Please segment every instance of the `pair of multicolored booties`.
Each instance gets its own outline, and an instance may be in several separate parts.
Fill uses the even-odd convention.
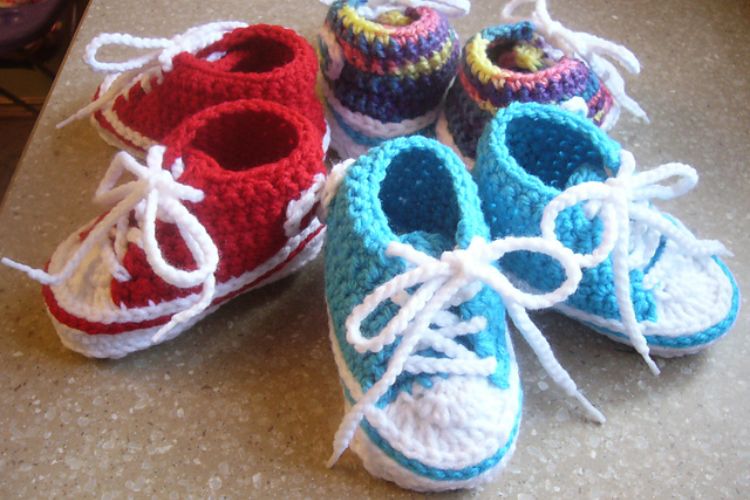
[[[325,247],[326,295],[330,318],[330,334],[347,410],[335,438],[332,464],[350,446],[370,473],[414,490],[437,491],[474,487],[493,478],[509,460],[517,441],[522,412],[522,390],[505,314],[527,341],[549,375],[568,395],[575,397],[592,420],[603,422],[605,416],[584,397],[557,359],[526,311],[551,307],[612,339],[634,346],[656,374],[660,370],[650,357],[690,355],[712,344],[732,327],[739,310],[739,289],[720,256],[728,253],[720,242],[696,239],[678,220],[654,207],[650,201],[670,199],[688,192],[697,182],[697,172],[686,165],[673,163],[637,172],[633,156],[582,115],[551,105],[514,103],[498,112],[485,129],[478,145],[476,166],[471,171],[449,147],[424,137],[399,138],[384,143],[360,158],[340,163],[330,173],[323,201],[327,206],[327,241]]]
[[[120,149],[96,190],[95,201],[105,206],[103,213],[76,231],[56,249],[43,272],[4,258],[3,263],[22,270],[43,284],[44,299],[58,334],[67,347],[91,357],[116,358],[172,338],[234,296],[278,279],[296,270],[317,255],[322,246],[325,229],[314,213],[317,194],[325,180],[326,123],[315,89],[318,66],[313,47],[292,30],[277,26],[222,22],[195,27],[171,39],[150,39],[121,34],[100,34],[86,48],[86,60],[94,69],[111,73],[99,87],[93,102],[71,118],[89,117],[103,138]],[[122,63],[99,62],[96,52],[109,43],[155,51]],[[116,185],[127,171],[135,180]]]
[[[421,134],[451,145],[468,165],[472,166],[480,133],[495,113],[513,102],[553,103],[585,112],[588,117],[606,130],[616,124],[621,106],[646,121],[646,113],[625,93],[623,80],[616,68],[606,57],[612,58],[634,74],[641,70],[637,58],[626,48],[589,34],[572,31],[550,17],[545,0],[512,0],[503,10],[503,18],[509,23],[485,29],[470,39],[460,52],[458,36],[447,18],[468,13],[469,1],[445,0],[436,2],[413,0],[378,2],[358,0],[340,0],[332,2],[324,25],[318,37],[323,87],[332,134],[332,147],[342,158],[357,157],[371,147],[391,138]],[[535,9],[528,19],[516,17],[515,10],[523,3],[535,3]]]

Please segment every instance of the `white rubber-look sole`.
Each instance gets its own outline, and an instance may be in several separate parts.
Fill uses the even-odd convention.
[[[690,348],[673,348],[657,346],[649,343],[649,353],[652,355],[663,358],[675,358],[692,355],[696,354],[716,343],[721,337],[719,337],[709,342]],[[605,336],[609,339],[620,344],[633,348],[632,344],[626,339],[609,334],[600,330],[595,331]]]
[[[464,489],[472,489],[492,481],[500,475],[514,453],[517,445],[517,434],[510,447],[501,460],[494,466],[483,473],[467,480],[450,480],[440,481],[431,479],[418,475],[403,467],[388,456],[374,443],[360,427],[356,432],[351,445],[352,450],[359,456],[365,469],[372,475],[395,483],[403,488],[421,492],[443,492]],[[346,412],[350,408],[350,404],[346,404]]]
[[[420,475],[401,465],[382,451],[379,446],[370,439],[360,426],[357,429],[350,445],[351,450],[360,457],[364,467],[371,475],[394,483],[403,488],[423,492],[439,492],[474,488],[491,481],[499,475],[510,460],[515,450],[519,434],[521,422],[521,410],[520,406],[515,409],[519,415],[516,424],[519,428],[511,438],[510,445],[504,456],[492,467],[479,475],[463,480],[436,480]],[[330,313],[327,306],[329,326],[329,339],[331,343],[334,357],[342,382],[348,387],[345,380],[351,377],[336,338]],[[520,379],[514,351],[511,344],[506,324],[506,340],[509,351],[512,375],[511,384],[514,389],[513,399],[520,402]],[[346,398],[344,408],[346,413],[352,407]]]
[[[338,124],[333,116],[326,109],[326,118],[330,132],[330,148],[337,153],[339,157],[343,160],[352,158],[355,159],[364,154],[369,150],[369,146],[364,145],[357,143],[352,139],[346,133]]]
[[[116,135],[100,125],[94,114],[92,114],[89,120],[92,125],[104,142],[113,147],[119,150],[125,151],[137,158],[144,159],[146,155],[145,150],[137,149],[123,142]]]
[[[673,348],[648,344],[649,348],[649,353],[654,356],[664,358],[675,358],[697,354],[717,342],[722,337],[718,337],[710,342],[687,348]],[[576,311],[572,308],[563,309],[560,305],[554,308],[561,314],[574,320],[579,321],[586,327],[606,337],[610,340],[622,345],[628,346],[636,352],[633,347],[628,338],[614,335],[587,323],[571,311]]]
[[[117,359],[139,350],[143,350],[163,342],[173,339],[216,310],[227,302],[222,302],[212,306],[184,323],[177,325],[157,341],[152,339],[162,325],[115,334],[90,334],[61,323],[46,309],[63,344],[68,348],[89,357]],[[320,231],[293,259],[288,262],[283,269],[240,294],[253,290],[281,279],[293,273],[317,256],[321,249],[325,238],[325,226]],[[219,298],[229,295],[242,287],[241,285],[225,291]],[[275,260],[273,256],[268,262]]]
[[[365,154],[372,148],[382,143],[395,138],[411,135],[429,126],[437,120],[428,121],[423,127],[415,129],[410,129],[406,128],[398,135],[394,135],[386,137],[375,136],[369,135],[379,142],[377,145],[370,146],[358,143],[342,129],[328,107],[331,104],[326,104],[326,119],[329,125],[331,132],[330,148],[338,153],[339,157],[343,160],[351,158],[355,159]]]

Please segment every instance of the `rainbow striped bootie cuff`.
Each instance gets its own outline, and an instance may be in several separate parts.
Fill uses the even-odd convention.
[[[486,125],[498,111],[515,102],[549,104],[558,104],[569,110],[584,115],[604,130],[610,130],[617,121],[622,107],[645,122],[649,120],[641,107],[625,93],[624,80],[613,63],[608,58],[618,63],[632,73],[640,72],[640,65],[636,57],[627,48],[593,35],[572,31],[550,17],[544,0],[511,0],[503,10],[503,18],[508,23],[483,29],[469,40],[464,47],[456,79],[447,95],[444,111],[441,115],[436,128],[438,138],[456,151],[469,166],[473,165],[479,139]],[[535,3],[535,10],[527,17],[514,16],[514,10],[524,3]]]
[[[333,148],[343,157],[356,157],[387,139],[418,134],[432,135],[442,99],[456,72],[460,52],[457,34],[443,14],[429,7],[419,7],[384,11],[371,20],[360,9],[365,3],[355,0],[343,0],[332,3],[318,38],[322,77],[322,89],[327,105],[328,118],[332,133]]]

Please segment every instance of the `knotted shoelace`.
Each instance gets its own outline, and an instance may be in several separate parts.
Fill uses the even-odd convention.
[[[449,309],[470,300],[486,285],[499,294],[512,321],[527,341],[552,379],[569,395],[577,399],[592,419],[601,423],[605,421],[605,416],[584,397],[570,376],[560,365],[543,335],[530,319],[527,310],[546,308],[564,300],[575,292],[582,277],[581,269],[574,253],[555,238],[527,237],[509,237],[489,242],[476,236],[467,248],[444,252],[439,258],[428,255],[407,244],[394,241],[387,246],[386,255],[403,259],[409,265],[405,271],[374,289],[351,313],[345,323],[347,341],[361,354],[378,352],[400,340],[392,353],[385,372],[351,408],[344,417],[335,435],[332,455],[327,465],[333,466],[349,445],[359,425],[366,414],[393,385],[402,373],[421,374],[443,373],[455,376],[488,376],[496,371],[496,358],[482,358],[454,339],[459,337],[478,333],[486,328],[486,318],[479,316],[463,321]],[[567,278],[556,290],[542,294],[527,293],[517,289],[495,264],[503,255],[518,251],[540,252],[558,260]],[[370,338],[361,333],[362,322],[381,305],[390,300],[401,308],[380,332]],[[335,166],[321,197],[323,207],[329,204],[353,159]],[[418,353],[427,348],[443,354],[440,358],[423,356]]]
[[[713,240],[700,240],[682,225],[675,224],[650,204],[651,199],[669,200],[685,194],[697,185],[698,174],[692,167],[679,163],[668,163],[650,170],[636,173],[635,160],[632,154],[624,149],[621,153],[621,162],[617,175],[602,182],[584,182],[568,188],[552,200],[544,210],[541,224],[542,236],[547,239],[556,237],[555,229],[556,219],[562,211],[579,203],[584,203],[585,214],[591,218],[598,217],[602,220],[603,230],[600,245],[589,254],[575,254],[580,266],[586,268],[595,267],[611,255],[616,298],[624,329],[632,345],[644,359],[654,374],[659,374],[659,369],[651,358],[642,327],[637,320],[631,296],[630,270],[641,267],[652,259],[662,238],[667,237],[675,242],[675,250],[691,257],[709,257],[715,255],[731,255],[721,242]],[[673,178],[677,180],[672,184],[660,184]]]
[[[155,38],[139,37],[122,33],[104,33],[97,36],[86,46],[84,60],[94,71],[109,73],[109,87],[93,101],[71,116],[58,124],[58,129],[98,111],[111,102],[124,90],[141,81],[145,88],[149,88],[151,79],[155,78],[157,83],[161,83],[164,73],[172,70],[174,57],[183,52],[196,53],[221,39],[228,33],[238,28],[247,27],[246,23],[226,21],[227,22],[215,22],[193,27],[183,33],[170,38]],[[148,50],[146,54],[119,62],[104,62],[97,59],[97,54],[100,48],[112,45]],[[209,55],[210,59],[217,56]]]
[[[549,44],[571,57],[576,57],[587,62],[592,70],[604,83],[612,94],[616,102],[636,117],[646,122],[650,122],[647,115],[640,105],[626,93],[624,79],[613,63],[605,58],[609,58],[617,62],[631,73],[637,75],[640,71],[640,64],[636,56],[624,46],[585,32],[577,32],[567,28],[559,22],[552,19],[547,8],[547,0],[512,0],[502,9],[502,17],[509,22],[516,22],[529,19],[533,22],[536,30],[541,33]],[[535,7],[529,18],[514,15],[516,10],[521,4],[534,3]]]
[[[201,286],[201,292],[193,303],[175,315],[155,333],[153,339],[155,343],[177,325],[187,321],[204,311],[211,303],[215,293],[215,274],[219,261],[218,249],[201,222],[184,206],[183,202],[200,203],[205,196],[201,190],[178,182],[184,166],[181,160],[174,161],[171,171],[163,168],[164,146],[155,146],[149,149],[145,167],[126,152],[117,153],[97,189],[94,200],[111,208],[103,218],[95,224],[59,272],[53,274],[4,258],[1,263],[24,272],[33,279],[45,285],[55,285],[67,281],[97,246],[114,279],[123,282],[132,278],[122,264],[129,243],[134,243],[142,248],[154,273],[166,282],[178,288]],[[189,271],[174,267],[165,259],[156,236],[156,219],[176,225],[196,264],[196,268]],[[126,169],[135,176],[136,180],[114,186]],[[134,226],[130,224],[131,214],[136,222]]]

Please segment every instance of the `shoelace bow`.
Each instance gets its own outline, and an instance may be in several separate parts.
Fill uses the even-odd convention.
[[[94,200],[113,208],[93,226],[78,248],[58,273],[52,274],[3,258],[2,263],[24,272],[33,279],[45,285],[54,285],[67,281],[98,244],[113,277],[119,281],[128,281],[131,277],[121,264],[130,241],[141,246],[154,273],[166,282],[180,288],[203,286],[198,298],[192,305],[172,316],[171,320],[160,328],[152,339],[156,342],[178,324],[187,321],[202,312],[211,304],[215,291],[215,273],[219,260],[218,249],[200,221],[183,205],[183,201],[197,203],[203,200],[204,194],[199,189],[177,182],[184,166],[177,160],[170,171],[162,167],[165,147],[155,146],[149,149],[146,167],[124,151],[116,155],[97,189]],[[156,237],[156,219],[176,225],[196,264],[196,269],[189,271],[177,268],[165,260]],[[114,186],[126,169],[137,179],[120,185]],[[135,218],[138,227],[130,227],[131,212]]]
[[[516,8],[523,4],[534,3],[535,8],[530,17],[536,28],[554,48],[558,48],[570,56],[576,56],[586,61],[592,69],[612,93],[617,103],[626,109],[632,114],[645,122],[649,122],[647,115],[637,102],[627,95],[623,78],[613,63],[604,58],[610,58],[616,61],[631,73],[636,74],[640,73],[640,64],[636,56],[624,46],[585,32],[577,32],[567,28],[559,22],[552,19],[547,8],[547,0],[512,0],[502,9],[502,15],[507,21],[516,22],[526,19],[513,15]]]
[[[621,162],[617,175],[602,182],[584,182],[568,188],[551,201],[544,211],[541,224],[542,236],[546,238],[556,238],[555,227],[557,217],[564,210],[583,201],[586,215],[591,218],[599,217],[604,227],[600,245],[589,254],[576,254],[577,262],[584,268],[597,266],[611,254],[616,297],[622,323],[630,341],[637,351],[644,359],[654,374],[659,374],[659,369],[651,358],[642,327],[638,322],[631,296],[630,269],[642,265],[650,256],[629,256],[630,248],[642,242],[633,241],[631,224],[641,225],[641,238],[646,231],[657,235],[656,244],[664,235],[674,241],[679,251],[689,256],[700,257],[730,254],[721,242],[713,240],[700,240],[683,226],[674,223],[649,204],[652,199],[669,200],[687,193],[697,184],[698,174],[692,167],[679,163],[668,163],[650,170],[636,173],[634,156],[624,149],[621,153]],[[672,185],[659,184],[671,178],[677,178]],[[651,257],[656,247],[652,242],[651,246]]]
[[[486,326],[486,319],[478,316],[463,322],[450,309],[472,299],[485,283],[501,296],[507,312],[550,376],[568,395],[576,398],[591,418],[601,424],[606,420],[603,414],[588,401],[556,359],[546,339],[529,317],[527,310],[546,308],[564,300],[576,290],[583,275],[575,255],[555,238],[525,237],[510,237],[490,242],[475,237],[466,249],[447,250],[438,259],[417,250],[413,246],[399,242],[389,243],[386,255],[402,258],[411,267],[375,289],[352,311],[345,324],[347,340],[359,353],[377,352],[401,339],[394,350],[384,374],[349,410],[336,432],[332,454],[327,466],[332,466],[349,445],[365,413],[391,388],[402,373],[425,374],[444,373],[463,376],[488,376],[496,370],[495,358],[482,358],[453,339],[482,331]],[[554,291],[543,294],[530,294],[517,289],[494,263],[507,253],[523,250],[547,254],[560,262],[566,275],[565,281]],[[364,337],[360,329],[362,322],[380,305],[390,300],[400,307],[399,311],[378,334],[372,337]],[[321,197],[321,218],[325,218],[325,213],[353,160],[348,160],[333,167]],[[422,356],[416,353],[429,348],[444,354],[442,358]]]
[[[70,117],[58,124],[58,128],[63,127],[71,122],[97,112],[117,97],[122,90],[131,86],[142,78],[144,85],[148,85],[147,80],[154,76],[160,82],[164,72],[172,71],[173,58],[182,52],[195,53],[220,40],[226,34],[238,28],[247,27],[246,23],[226,21],[209,23],[191,28],[186,31],[171,38],[155,38],[139,37],[122,33],[103,33],[97,36],[86,46],[84,60],[95,71],[109,73],[112,80],[108,88],[93,101]],[[97,59],[97,53],[103,46],[114,45],[150,50],[146,54],[119,62],[102,62]]]
[[[469,13],[471,4],[469,0],[360,0],[356,9],[359,14],[368,19],[375,19],[382,14],[395,9],[398,10],[410,7],[429,7],[443,14],[448,17],[454,18],[464,16]],[[336,0],[320,0],[324,5],[329,6],[333,4]]]

